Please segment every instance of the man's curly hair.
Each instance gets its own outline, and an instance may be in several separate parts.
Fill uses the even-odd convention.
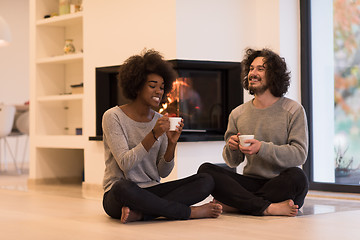
[[[242,82],[244,89],[249,90],[248,74],[250,70],[250,66],[256,57],[264,57],[264,64],[266,72],[265,71],[268,86],[271,93],[276,97],[280,97],[284,96],[288,89],[290,85],[290,72],[287,71],[287,66],[285,60],[277,54],[269,49],[265,48],[261,50],[256,50],[249,48],[246,51],[244,59],[242,62],[243,67],[242,76]],[[255,94],[251,91],[249,91],[250,94]]]
[[[173,65],[163,59],[162,55],[158,52],[154,50],[143,50],[141,54],[132,56],[128,58],[120,68],[118,77],[120,81],[120,85],[123,90],[123,95],[127,98],[131,100],[135,100],[139,92],[143,87],[147,80],[147,76],[150,74],[156,74],[162,77],[164,81],[164,92],[162,100],[166,99],[166,95],[172,90],[173,83],[176,79],[177,75],[176,71],[173,69]]]

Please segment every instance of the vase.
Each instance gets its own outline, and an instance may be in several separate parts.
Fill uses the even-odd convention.
[[[73,44],[73,40],[71,39],[67,39],[66,41],[65,39],[64,53],[66,54],[73,53],[75,52],[75,48]]]
[[[59,0],[59,15],[69,14],[70,12],[70,0]]]
[[[350,172],[349,169],[343,168],[336,168],[335,171],[335,177],[346,177],[350,176]]]

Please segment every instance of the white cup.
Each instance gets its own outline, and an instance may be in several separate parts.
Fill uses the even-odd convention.
[[[180,126],[179,122],[181,122],[182,118],[180,117],[169,117],[170,125],[170,131],[174,131],[178,128],[175,127]]]
[[[246,143],[243,141],[250,139],[254,139],[254,135],[240,135],[238,136],[240,144],[241,145],[245,147],[247,147],[251,145],[251,143]]]

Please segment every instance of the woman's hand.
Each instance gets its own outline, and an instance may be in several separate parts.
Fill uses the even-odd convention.
[[[154,133],[156,138],[159,138],[162,134],[166,132],[168,138],[171,143],[176,143],[178,140],[181,134],[184,124],[184,120],[182,119],[175,131],[169,131],[170,127],[170,123],[169,118],[167,112],[165,115],[158,119],[153,129]]]
[[[165,114],[165,115],[158,119],[153,129],[155,136],[158,140],[159,137],[170,129],[170,122],[168,116],[168,114]]]
[[[184,124],[184,120],[182,118],[181,121],[180,121],[178,126],[177,126],[175,131],[169,131],[170,127],[170,120],[169,123],[169,128],[167,132],[166,133],[168,138],[171,143],[176,143],[178,140],[181,134]]]
[[[167,127],[166,132],[168,139],[168,144],[167,149],[164,155],[164,157],[165,161],[169,162],[173,160],[171,159],[174,159],[175,147],[176,149],[177,142],[180,136],[184,125],[183,120],[182,118],[180,123],[179,121],[179,126],[177,126],[175,131],[169,131],[170,127],[170,122],[168,118],[168,116],[167,114],[163,117],[165,122],[166,120],[167,122]]]

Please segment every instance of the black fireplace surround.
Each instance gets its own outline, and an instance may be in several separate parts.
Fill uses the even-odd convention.
[[[180,115],[184,120],[184,128],[179,141],[193,142],[200,141],[222,141],[226,130],[229,115],[232,109],[243,103],[243,91],[240,78],[241,72],[241,64],[237,62],[204,61],[190,60],[169,60],[173,65],[178,74],[173,90],[168,96],[168,104],[159,107],[159,112]],[[102,140],[102,117],[104,112],[108,109],[115,106],[124,104],[129,101],[123,97],[117,76],[120,65],[114,66],[96,68],[96,136],[89,137],[89,140]]]

